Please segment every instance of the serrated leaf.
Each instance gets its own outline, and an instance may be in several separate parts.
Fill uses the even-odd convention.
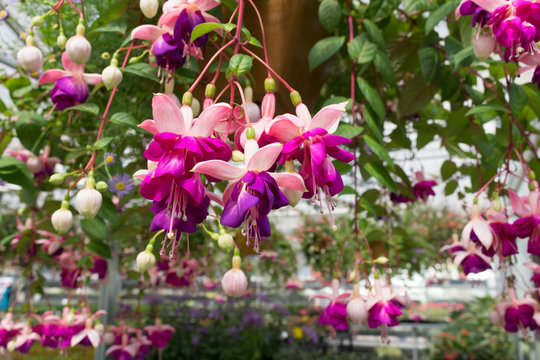
[[[308,56],[309,70],[311,71],[332,57],[341,48],[345,41],[345,36],[334,36],[325,38],[317,42],[310,51]]]
[[[364,165],[364,169],[380,183],[392,191],[397,192],[396,184],[385,167],[379,163],[369,162]]]
[[[64,110],[64,111],[77,110],[84,112],[86,112],[97,116],[99,113],[99,107],[97,104],[89,103],[84,103],[71,107],[70,107]]]
[[[387,162],[388,165],[393,169],[394,169],[394,164],[386,149],[379,142],[372,138],[368,135],[363,135],[363,138],[368,147],[382,160]]]
[[[359,76],[357,79],[357,84],[360,91],[377,116],[380,120],[384,120],[386,113],[386,109],[381,98],[378,93],[372,85],[367,81],[363,78]]]
[[[111,122],[120,126],[123,126],[138,130],[139,130],[138,126],[136,126],[140,123],[134,118],[134,116],[128,113],[124,112],[118,112],[111,116],[110,120]]]
[[[461,0],[453,0],[445,3],[433,12],[427,20],[425,26],[425,34],[426,36],[444,19],[454,10],[455,10]]]
[[[190,42],[194,41],[198,38],[212,31],[219,29],[229,32],[236,28],[236,25],[231,23],[224,23],[226,24],[211,22],[206,22],[196,26],[193,30],[191,34]]]
[[[251,70],[253,63],[253,59],[249,56],[242,54],[237,54],[232,56],[229,62],[229,65],[227,69],[226,74],[227,78],[229,78],[233,75],[238,76],[243,75],[247,73]]]
[[[95,142],[94,147],[96,150],[100,150],[106,147],[111,143],[114,138],[112,137],[105,137],[100,139]]]
[[[160,80],[157,76],[157,69],[148,64],[144,63],[137,63],[128,66],[123,70],[126,71],[124,72],[133,74],[137,76],[149,79],[159,83],[161,81]]]
[[[354,126],[350,124],[341,123],[335,133],[335,135],[336,135],[352,139],[356,137],[363,132],[363,128],[359,126]]]
[[[348,44],[347,49],[350,56],[353,60],[360,64],[367,63],[372,61],[377,51],[377,46],[367,40],[366,37],[361,35],[356,37]]]
[[[479,114],[491,111],[497,112],[501,112],[505,113],[509,110],[503,106],[494,104],[482,104],[484,105],[479,105],[472,108],[464,115],[467,116]]]
[[[513,82],[510,85],[510,102],[511,108],[513,113],[517,115],[521,112],[527,103],[528,97],[526,92],[521,87],[521,86]]]
[[[342,16],[341,17],[342,10],[341,6],[337,0],[323,0],[319,6],[318,10],[318,14],[319,20],[321,24],[326,30],[330,32],[336,28],[341,20]]]
[[[427,47],[425,48],[421,48],[418,53],[422,71],[424,78],[427,82],[432,83],[436,80],[439,80],[441,72],[441,62],[439,52],[435,48],[431,47]]]

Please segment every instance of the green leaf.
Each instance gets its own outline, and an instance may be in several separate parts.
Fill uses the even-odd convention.
[[[385,50],[385,43],[384,38],[380,29],[379,28],[372,20],[368,19],[364,19],[363,22],[364,28],[373,42],[374,43],[375,43],[380,50],[383,51]]]
[[[22,186],[24,188],[34,188],[33,179],[33,175],[29,171],[25,163],[14,158],[9,156],[2,156],[0,159],[0,178],[10,183]]]
[[[341,48],[345,41],[345,36],[334,36],[325,38],[317,42],[310,51],[308,56],[309,70],[311,71],[323,63],[337,53],[337,51]]]
[[[196,26],[193,30],[191,34],[190,42],[192,42],[198,38],[212,31],[219,29],[229,32],[236,28],[236,25],[231,23],[226,23],[224,24],[212,22],[206,22]]]
[[[254,37],[251,37],[249,41],[249,44],[253,45],[260,48],[263,48],[263,46],[259,40]]]
[[[356,137],[360,134],[362,133],[363,129],[362,127],[344,123],[340,123],[340,124],[337,130],[336,129],[335,135],[336,135],[352,139]]]
[[[394,169],[394,165],[393,160],[392,160],[384,146],[368,135],[363,135],[363,138],[365,142],[368,146],[381,160],[386,161],[389,166],[393,169]]]
[[[397,190],[396,185],[386,168],[380,163],[369,162],[364,165],[364,169],[372,176],[383,185],[392,191],[396,192]]]
[[[109,32],[125,34],[127,30],[127,26],[124,22],[120,21],[115,21],[105,25],[91,30],[88,34],[101,33],[105,33]]]
[[[97,217],[90,219],[85,219],[81,220],[81,225],[83,229],[91,238],[98,239],[106,239],[108,233],[107,228],[105,224],[102,220]]]
[[[458,185],[458,182],[455,180],[451,180],[446,184],[445,191],[445,195],[447,196],[452,194],[456,189]]]
[[[391,62],[385,52],[377,51],[374,58],[374,64],[377,70],[386,82],[390,85],[394,86],[396,83],[395,73]]]
[[[458,70],[459,68],[464,67],[471,64],[473,61],[475,57],[474,58],[474,53],[473,46],[471,45],[464,48],[456,53],[453,58],[454,70]]]
[[[228,67],[226,73],[226,77],[229,78],[233,75],[237,76],[243,75],[247,73],[251,70],[253,63],[253,59],[249,56],[242,54],[237,54],[230,58]]]
[[[482,104],[484,105],[479,105],[472,108],[464,115],[467,116],[479,114],[491,111],[496,112],[500,112],[504,113],[508,111],[508,109],[503,106],[495,104]]]
[[[99,113],[99,107],[97,104],[89,103],[83,103],[66,109],[63,111],[78,110],[84,112],[86,112],[97,116]]]
[[[449,68],[445,67],[442,73],[442,84],[445,84],[441,88],[441,96],[442,100],[450,100],[456,93],[459,89],[460,83],[459,79]]]
[[[39,155],[39,150],[41,147],[42,141],[46,133],[45,127],[47,123],[42,115],[35,113],[26,111],[22,111],[17,113],[19,116],[15,124],[16,135],[24,147],[35,153],[33,154]]]
[[[342,18],[342,8],[337,0],[323,0],[319,6],[318,10],[318,14],[319,20],[322,26],[329,32],[335,29],[339,24]]]
[[[101,241],[99,240],[93,239],[87,244],[86,249],[104,258],[111,258],[111,251],[110,247]]]
[[[372,61],[377,51],[377,46],[367,40],[366,37],[361,35],[356,37],[348,44],[347,48],[349,54],[353,60],[360,64],[367,63]]]
[[[157,72],[156,68],[155,68],[150,65],[146,63],[137,63],[128,66],[123,70],[127,73],[130,73],[140,77],[146,78],[154,81],[160,83],[160,79],[157,76]]]
[[[431,11],[437,9],[437,5],[432,2],[433,1],[425,0],[404,0],[403,2],[403,6],[405,10],[407,13],[416,12],[422,12]]]
[[[123,112],[118,112],[111,116],[110,121],[116,125],[128,127],[133,129],[140,130],[137,125],[140,123],[134,118],[134,116],[129,113]]]
[[[424,78],[427,82],[432,83],[439,79],[441,74],[441,62],[439,52],[435,48],[431,47],[426,47],[420,49],[418,53],[422,71]]]
[[[363,110],[363,117],[366,123],[370,129],[373,133],[376,139],[382,143],[383,139],[382,133],[377,123],[368,107],[364,107]]]
[[[427,83],[424,81],[422,74],[418,74],[409,81],[402,90],[398,105],[399,114],[403,117],[415,114],[425,107],[433,98],[438,89],[435,85]]]
[[[105,137],[100,139],[95,142],[94,147],[96,150],[100,150],[106,147],[111,143],[114,138],[112,137]]]
[[[15,232],[15,233],[9,235],[5,237],[0,240],[0,247],[2,247],[9,243],[15,236],[19,234],[19,232]]]
[[[357,79],[357,84],[360,91],[377,116],[380,120],[384,120],[386,113],[386,109],[381,98],[378,93],[372,85],[367,81],[363,78],[359,76]]]
[[[457,170],[455,163],[450,160],[447,160],[442,164],[441,169],[441,175],[442,179],[446,181],[447,180],[455,174]]]
[[[521,86],[513,82],[510,85],[510,103],[512,111],[517,116],[523,109],[527,103],[528,97],[526,92],[521,87]]]
[[[444,19],[454,10],[455,10],[461,0],[453,0],[448,2],[447,2],[434,11],[431,15],[427,20],[425,26],[425,34],[426,36]]]

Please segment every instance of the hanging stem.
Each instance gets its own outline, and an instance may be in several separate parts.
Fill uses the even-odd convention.
[[[290,92],[294,91],[294,88],[291,87],[273,68],[258,56],[250,50],[248,49],[244,46],[242,46],[242,50],[243,50],[247,53],[252,56],[262,64],[271,72],[273,76],[277,78],[288,90]]]

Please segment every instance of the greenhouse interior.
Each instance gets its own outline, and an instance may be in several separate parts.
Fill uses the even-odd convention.
[[[289,359],[540,360],[540,215],[540,36],[540,0],[0,0],[0,359],[144,360],[191,359],[246,360]]]

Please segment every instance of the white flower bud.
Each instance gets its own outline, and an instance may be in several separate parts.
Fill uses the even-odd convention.
[[[137,267],[138,271],[142,273],[147,271],[156,264],[156,259],[152,251],[153,246],[152,245],[148,245],[145,250],[141,252],[137,255],[136,262]]]
[[[69,312],[66,316],[66,322],[68,325],[72,324],[75,319],[75,315],[73,311],[73,310]]]
[[[242,295],[246,292],[248,283],[247,278],[243,271],[240,268],[241,260],[238,249],[235,249],[235,253],[232,260],[232,269],[227,272],[223,277],[221,283],[222,288],[226,295],[233,297],[238,297]]]
[[[76,197],[75,202],[75,206],[79,213],[87,218],[94,218],[98,212],[101,206],[102,202],[102,196],[100,192],[94,189],[94,182],[93,178],[88,178],[86,188],[79,191]]]
[[[349,301],[346,309],[348,318],[354,323],[365,323],[368,317],[368,313],[366,309],[364,300],[360,297],[356,297]]]
[[[98,333],[102,334],[104,330],[104,328],[103,324],[99,323],[95,325],[94,328]]]
[[[158,0],[140,0],[139,4],[140,6],[141,11],[145,17],[149,18],[153,18],[157,13],[159,5],[159,4]]]
[[[252,102],[248,102],[247,101],[246,106],[247,109],[245,109],[249,118],[250,122],[254,122],[258,121],[261,117],[260,110],[258,105]]]
[[[53,184],[54,185],[60,185],[64,182],[65,176],[65,175],[57,173],[56,173],[49,177],[49,183]]]
[[[43,167],[43,165],[39,158],[35,156],[32,156],[26,160],[26,164],[29,170],[32,174],[35,174],[39,172]]]
[[[57,45],[62,51],[65,47],[67,42],[67,40],[66,36],[62,33],[57,37]]]
[[[234,245],[233,236],[227,233],[223,233],[225,234],[221,234],[218,238],[218,246],[222,249],[226,251],[230,251]]]
[[[477,58],[481,60],[486,60],[491,54],[495,49],[496,41],[496,37],[493,35],[482,35],[474,40],[473,47],[474,52]]]
[[[31,73],[37,73],[41,70],[43,62],[43,56],[40,50],[36,47],[32,45],[28,45],[28,43],[33,43],[27,41],[27,45],[18,51],[17,56],[17,63],[22,67],[24,71]],[[31,38],[31,36],[28,37]]]
[[[104,343],[108,345],[110,345],[114,344],[115,338],[114,334],[109,332],[104,335]]]
[[[122,73],[118,67],[116,66],[111,65],[107,67],[102,71],[102,76],[103,82],[108,90],[110,90],[114,88],[120,84],[122,80]]]
[[[10,352],[12,352],[16,350],[16,345],[15,340],[12,340],[8,342],[7,346],[7,350]]]
[[[73,216],[72,212],[68,209],[69,205],[66,200],[62,203],[62,207],[54,212],[51,218],[51,220],[53,227],[57,232],[57,233],[61,235],[67,233],[71,227],[73,223]]]
[[[234,150],[232,154],[232,161],[235,162],[243,162],[245,158],[244,154],[240,151],[238,150]]]
[[[195,98],[193,98],[192,101],[191,107],[193,112],[193,116],[196,117],[199,115],[201,107],[200,102]]]
[[[90,43],[84,36],[84,26],[79,24],[77,28],[77,35],[73,36],[67,41],[66,46],[66,51],[70,59],[77,64],[81,65],[86,63],[90,56],[92,48]],[[81,25],[83,30],[80,30]]]

